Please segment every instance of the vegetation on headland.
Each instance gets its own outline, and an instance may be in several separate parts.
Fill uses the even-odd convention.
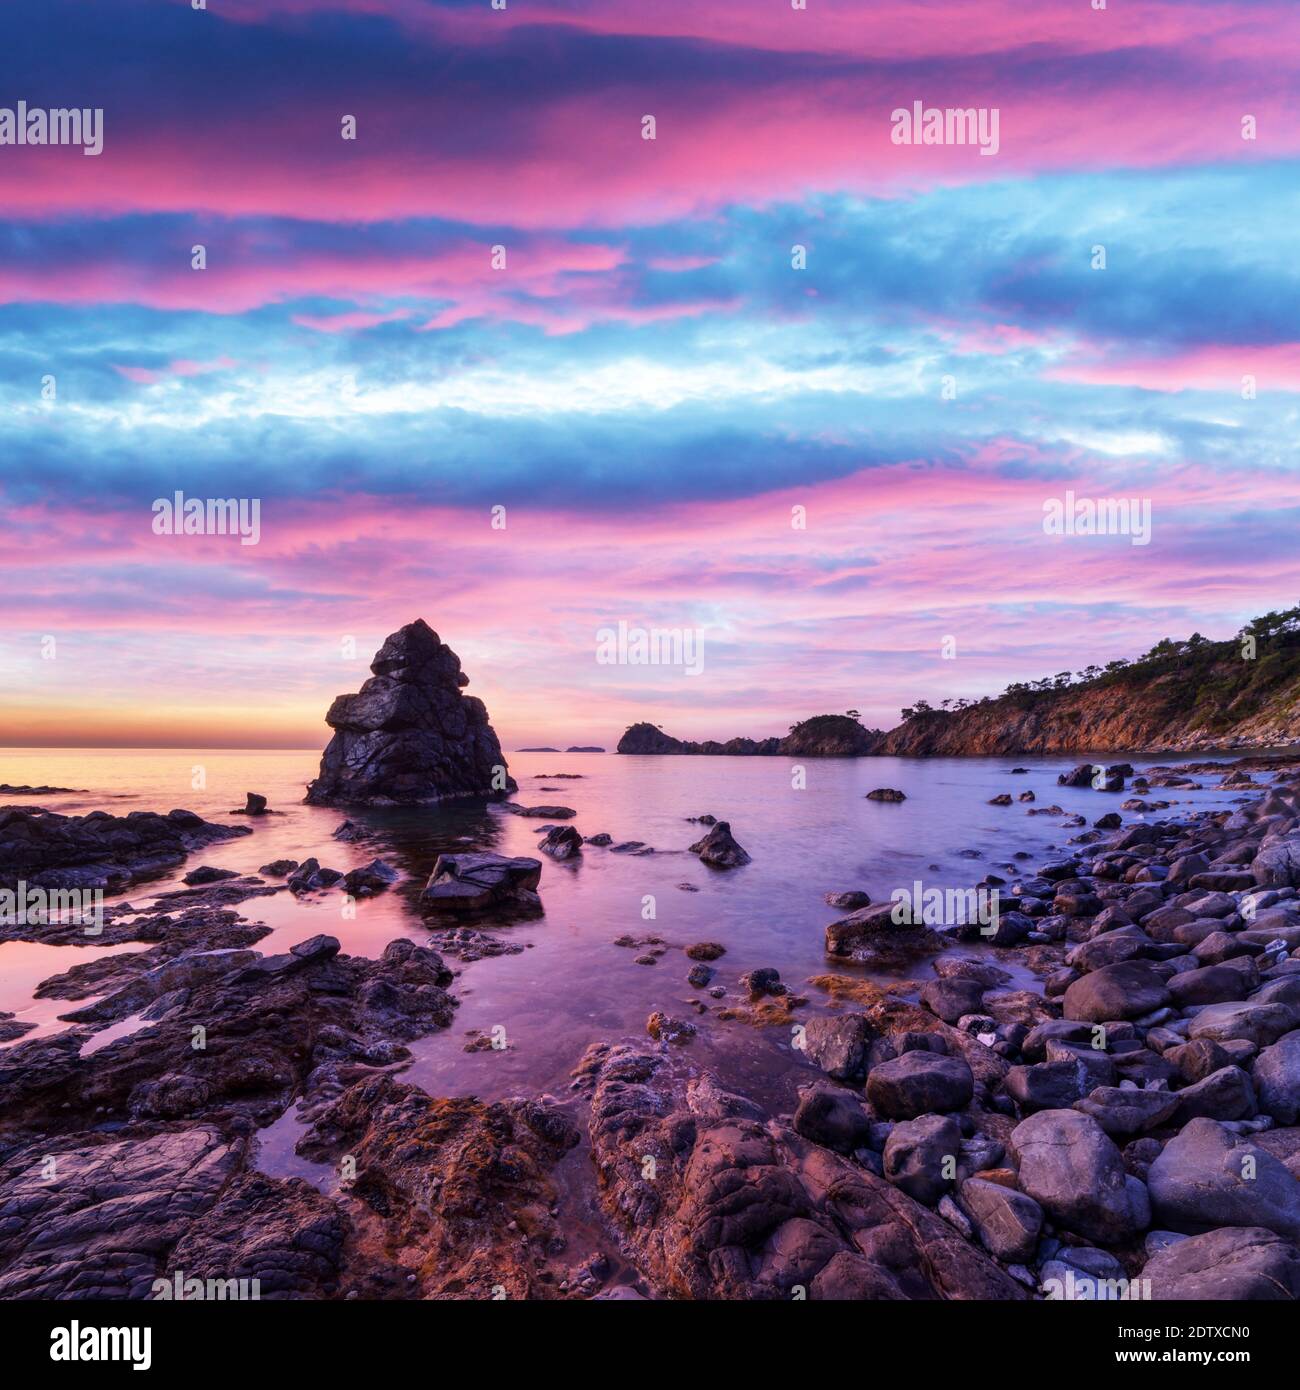
[[[684,744],[651,725],[632,725],[619,743],[619,752],[786,754],[857,756],[868,754],[985,754],[1109,749],[1188,750],[1222,745],[1279,746],[1300,738],[1300,610],[1300,606],[1255,617],[1231,639],[1213,642],[1196,631],[1185,639],[1162,638],[1145,654],[1010,684],[999,696],[944,699],[937,708],[923,699],[902,710],[902,723],[885,733],[861,727],[857,709],[842,715],[818,715],[790,726],[788,737]]]

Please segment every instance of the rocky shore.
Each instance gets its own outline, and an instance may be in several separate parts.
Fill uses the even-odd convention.
[[[332,891],[337,885],[191,872],[186,890],[108,910],[104,941],[142,949],[78,958],[37,992],[67,1002],[66,1028],[0,1049],[0,1297],[145,1297],[158,1277],[258,1278],[263,1298],[1033,1299],[1046,1297],[1297,1298],[1300,1287],[1300,777],[1262,758],[1229,773],[1243,789],[1237,808],[1081,829],[1067,854],[977,885],[1001,893],[994,921],[909,919],[855,891],[828,895],[843,916],[826,928],[827,973],[807,982],[829,1001],[819,1014],[760,963],[747,963],[738,1000],[712,978],[721,944],[689,945],[690,985],[702,993],[695,1022],[654,1012],[640,1037],[609,1037],[575,1056],[571,1091],[493,1101],[432,1095],[402,1077],[413,1043],[451,1028],[458,1008],[453,972],[431,945],[399,938],[373,960],[349,956],[325,933],[269,955],[256,948],[269,929],[237,910],[273,893]],[[49,864],[49,843],[89,847],[104,821],[8,808],[0,869],[131,874],[161,853],[185,855],[215,829],[188,813],[124,819],[138,837],[80,863]],[[545,891],[543,860],[445,854],[425,889],[432,909],[489,915],[430,937],[491,971],[493,904]],[[699,1031],[730,1024],[781,1028],[799,1095],[788,1112],[742,1094],[697,1057]],[[269,1127],[292,1121],[297,1153],[320,1179],[270,1176],[259,1164]],[[743,866],[724,823],[715,822],[696,851]],[[649,935],[627,940],[653,963],[673,944]],[[1097,788],[1099,821],[1120,798]],[[882,984],[872,967],[906,971]]]

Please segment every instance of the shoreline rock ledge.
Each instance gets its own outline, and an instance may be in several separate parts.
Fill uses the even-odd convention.
[[[305,800],[309,804],[419,804],[455,797],[502,797],[517,790],[482,700],[461,693],[468,681],[457,656],[421,618],[387,637],[371,664],[372,675],[357,693],[337,696],[326,715],[326,723],[336,731],[323,753],[319,777],[309,784]]]

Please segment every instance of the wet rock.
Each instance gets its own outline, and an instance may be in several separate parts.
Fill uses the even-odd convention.
[[[189,852],[252,832],[246,827],[224,826],[206,822],[193,812],[177,809],[163,816],[153,812],[133,812],[119,818],[98,810],[83,816],[67,816],[37,808],[0,807],[0,888],[13,889],[20,879],[34,888],[72,888],[113,890],[166,871],[183,862]],[[18,939],[28,929],[9,924],[0,928],[0,939]]]
[[[1072,1110],[1041,1111],[1018,1124],[1010,1135],[1010,1146],[1019,1163],[1019,1185],[1058,1225],[1102,1244],[1122,1243],[1150,1224],[1141,1183],[1126,1174],[1118,1149],[1093,1118]]]
[[[434,1098],[390,1075],[368,1077],[350,1086],[320,1113],[297,1150],[316,1160],[337,1163],[345,1153],[354,1159],[357,1175],[348,1193],[379,1226],[378,1253],[405,1261],[408,1297],[491,1299],[502,1288],[511,1299],[554,1298],[558,1280],[554,1261],[566,1248],[565,1236],[553,1213],[559,1197],[553,1170],[579,1137],[571,1121],[556,1107],[529,1099],[485,1103],[473,1097]]]
[[[947,948],[948,944],[939,933],[922,924],[894,920],[896,903],[882,903],[858,911],[827,926],[825,936],[827,954],[885,968],[901,967]]]
[[[189,886],[198,886],[239,877],[237,870],[223,869],[207,865],[203,865],[186,873],[182,881]]]
[[[920,1003],[948,1024],[956,1024],[962,1016],[976,1013],[982,1008],[985,989],[973,980],[954,977],[945,979],[941,978],[927,982],[920,991]]]
[[[726,956],[727,948],[717,941],[697,941],[686,948],[686,954],[693,960],[717,960],[719,956]]]
[[[321,866],[316,858],[312,857],[300,864],[287,880],[290,890],[296,894],[328,888],[342,881],[344,876],[341,871]]]
[[[582,848],[583,838],[573,826],[556,826],[547,832],[538,843],[538,850],[557,860],[565,860],[580,855]]]
[[[698,964],[691,967],[687,975],[687,982],[696,988],[702,988],[708,985],[713,978],[714,972],[708,965]]]
[[[650,1014],[647,1020],[646,1031],[654,1040],[670,1043],[683,1043],[695,1036],[697,1029],[688,1021],[672,1017],[658,1010]]]
[[[707,834],[689,847],[690,852],[697,854],[702,862],[719,869],[726,869],[742,866],[750,862],[750,855],[733,839],[728,822],[720,821],[713,825]]]
[[[0,1298],[82,1298],[145,1299],[162,1271],[164,1255],[214,1202],[240,1166],[239,1149],[212,1127],[198,1126],[182,1131],[140,1132],[131,1137],[85,1134],[44,1141],[9,1156],[0,1167]],[[57,1181],[50,1181],[49,1158]]]
[[[950,1057],[927,1051],[910,1051],[895,1059],[873,1067],[868,1075],[866,1091],[869,1101],[880,1115],[893,1119],[912,1119],[921,1114],[961,1110],[970,1103],[973,1092],[973,1075],[967,1062],[960,1058]]]
[[[275,860],[261,866],[258,871],[261,874],[273,877],[285,877],[299,867],[299,861],[286,858]]]
[[[749,993],[751,1000],[770,995],[781,995],[787,992],[786,987],[781,983],[778,971],[773,968],[759,968],[740,975],[740,987]]]
[[[502,811],[527,819],[556,820],[572,819],[577,813],[573,808],[557,805],[523,806],[515,803],[507,802],[502,805]]]
[[[870,905],[872,900],[867,893],[859,891],[852,891],[838,892],[831,891],[824,894],[824,900],[829,906],[846,911],[855,911]]]
[[[217,1202],[190,1225],[172,1250],[160,1277],[184,1283],[192,1279],[223,1281],[256,1281],[260,1300],[330,1298],[337,1293],[349,1224],[338,1207],[309,1183],[299,1178],[275,1179],[258,1172],[246,1172],[223,1192]]]
[[[890,788],[878,788],[867,793],[865,799],[881,802],[897,803],[906,800],[906,796],[901,790]]]
[[[867,1049],[874,1033],[862,1014],[822,1016],[811,1019],[805,1026],[803,1037],[803,1052],[833,1080],[845,1082],[861,1079],[865,1075],[867,1060]]]
[[[483,852],[440,855],[420,899],[422,906],[436,911],[458,913],[477,912],[503,905],[516,905],[527,908],[540,907],[540,900],[536,892],[540,879],[541,861],[525,857],[513,858]]]
[[[251,816],[262,816],[267,814],[267,798],[257,793],[247,792],[245,806],[230,813],[233,814],[241,814]]]
[[[352,870],[345,874],[342,881],[347,892],[354,897],[363,897],[372,896],[387,889],[400,879],[400,872],[381,859],[372,859],[367,865]]]
[[[421,619],[389,635],[371,663],[372,675],[357,694],[337,697],[325,718],[335,733],[323,755],[319,777],[309,785],[306,799],[310,804],[355,803],[371,804],[420,803],[458,796],[498,797],[517,790],[482,702],[460,690],[468,682],[457,657]]]
[[[1300,1239],[1300,1184],[1281,1162],[1263,1149],[1206,1117],[1191,1120],[1151,1165],[1148,1180],[1153,1212],[1160,1225],[1191,1234],[1223,1226],[1264,1227],[1292,1240]]]

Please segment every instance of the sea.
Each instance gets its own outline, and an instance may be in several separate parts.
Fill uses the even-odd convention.
[[[823,901],[829,891],[863,890],[879,903],[901,888],[971,888],[989,871],[1009,880],[1067,851],[1080,830],[1029,810],[1053,806],[1094,820],[1127,796],[1058,786],[1056,778],[1079,757],[809,759],[532,753],[507,753],[520,804],[570,806],[579,832],[645,843],[651,853],[622,853],[590,846],[569,863],[540,857],[543,915],[509,926],[485,918],[473,924],[524,949],[467,963],[448,959],[460,1005],[451,1028],[414,1042],[405,1078],[436,1095],[571,1098],[573,1069],[590,1043],[646,1038],[647,1016],[657,1010],[696,1024],[689,1059],[776,1112],[791,1109],[814,1070],[796,1046],[793,1030],[715,1016],[737,1000],[740,974],[767,966],[808,1003],[794,1013],[800,1020],[844,1007],[810,980],[826,973],[863,974],[824,956],[824,927],[843,914]],[[400,884],[344,913],[341,892],[251,898],[236,909],[273,929],[255,948],[271,954],[322,932],[338,937],[344,953],[374,957],[398,937],[425,944],[446,922],[422,914],[418,897],[440,853],[471,850],[532,855],[542,822],[484,803],[345,811],[302,804],[305,786],[318,770],[319,751],[0,749],[0,782],[77,787],[74,793],[10,800],[70,814],[187,808],[214,822],[252,826],[252,834],[199,851],[172,873],[105,900],[143,905],[201,863],[252,874],[271,860],[312,858],[343,872],[381,856],[404,875]],[[0,942],[0,1008],[38,1025],[27,1039],[66,1028],[57,1016],[88,1001],[34,1000],[36,985],[96,952],[147,949],[143,944],[58,946]],[[712,870],[687,849],[708,828],[691,820],[706,813],[726,822],[752,862],[732,870]],[[292,1152],[301,1128],[292,1109],[264,1135],[264,1167],[328,1184],[330,1178]],[[1155,789],[1150,797],[1175,803],[1160,818],[1237,805],[1245,798],[1206,774],[1199,789]],[[684,947],[700,940],[724,945],[713,983],[728,989],[720,1002],[688,984]],[[655,936],[671,947],[652,964],[637,964],[640,949],[614,944],[620,938]],[[368,843],[339,842],[332,833],[346,817],[374,832]],[[265,796],[272,814],[252,819],[231,814],[251,791]],[[102,1046],[144,1023],[129,1019],[97,1034],[88,1047]],[[1188,760],[1184,757],[1143,758],[1125,754],[1139,772]],[[903,791],[902,803],[870,801],[866,793],[885,786]],[[895,981],[932,976],[925,963]],[[469,1049],[481,1034],[505,1045]],[[1010,807],[987,804],[1003,791],[1013,795]],[[1031,806],[1013,799],[1028,789],[1037,795]]]

